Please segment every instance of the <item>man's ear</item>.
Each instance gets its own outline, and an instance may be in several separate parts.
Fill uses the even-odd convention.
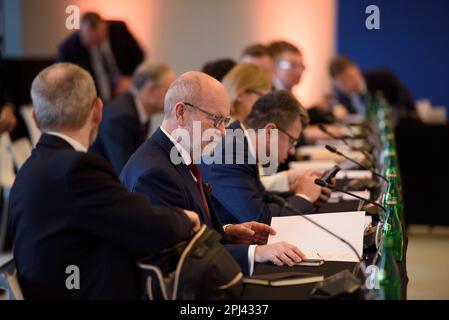
[[[36,114],[34,108],[32,111],[32,117],[34,121],[34,122],[38,129],[42,131],[40,126],[37,120]]]
[[[100,98],[96,98],[95,102],[93,103],[92,110],[92,118],[95,123],[95,124],[99,124],[101,121],[102,120],[103,104],[102,100]]]
[[[275,123],[271,122],[267,123],[264,127],[264,129],[268,131],[268,132],[274,129],[277,129],[277,127]]]
[[[270,122],[266,124],[263,129],[265,129],[266,138],[266,142],[269,146],[270,142],[271,132],[273,129],[277,129],[277,125],[272,122]]]
[[[175,105],[174,110],[175,108],[175,116],[177,124],[181,126],[184,126],[186,119],[186,107],[183,103],[179,102]]]

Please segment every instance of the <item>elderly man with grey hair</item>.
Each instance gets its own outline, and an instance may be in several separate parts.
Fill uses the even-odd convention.
[[[212,77],[200,72],[187,72],[179,77],[170,87],[165,98],[164,119],[160,128],[133,154],[120,175],[122,182],[129,191],[145,193],[153,203],[168,206],[177,206],[198,212],[202,223],[222,234],[222,242],[239,264],[246,275],[252,274],[255,262],[271,262],[281,265],[285,264],[292,265],[306,257],[296,246],[283,242],[267,244],[268,235],[276,232],[266,224],[252,222],[223,226],[216,213],[210,195],[210,188],[203,182],[198,165],[198,154],[195,149],[206,150],[210,141],[201,139],[207,131],[224,137],[226,126],[229,122],[230,106],[230,99],[223,85]]]
[[[85,152],[95,137],[102,115],[102,102],[97,96],[93,80],[87,71],[73,64],[64,63],[53,65],[45,69],[34,79],[31,90],[35,119],[43,134],[32,154],[18,173],[10,195],[10,229],[13,240],[14,254],[19,280],[26,299],[135,299],[141,297],[136,266],[136,260],[187,239],[199,228],[198,216],[193,212],[172,208],[151,206],[146,196],[130,193],[122,186],[110,164],[102,158]]]
[[[163,112],[164,97],[170,85],[175,79],[175,75],[168,65],[156,63],[144,63],[137,68],[133,75],[132,85],[129,91],[107,103],[104,109],[103,120],[100,126],[98,137],[89,151],[99,155],[110,161],[118,175],[129,158],[142,143],[147,139],[151,128],[152,118],[158,113]]]

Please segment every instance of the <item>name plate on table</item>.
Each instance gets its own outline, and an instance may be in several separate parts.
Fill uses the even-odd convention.
[[[272,243],[284,241],[295,245],[306,255],[307,259],[323,259],[326,261],[358,262],[358,258],[352,250],[346,244],[305,219],[301,216],[290,216],[286,217],[273,217],[271,225],[276,231],[276,236],[269,235],[268,243]],[[362,257],[364,232],[366,220],[364,211],[355,211],[353,212],[345,212],[329,213],[306,215],[305,216],[336,234],[350,243]]]

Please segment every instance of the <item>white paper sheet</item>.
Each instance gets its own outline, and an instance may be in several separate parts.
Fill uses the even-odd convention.
[[[352,200],[358,200],[358,199],[350,195],[340,192],[335,191],[337,192],[331,192],[331,198],[333,199]],[[368,190],[364,190],[362,191],[349,191],[352,193],[360,197],[362,197],[368,199],[370,198],[370,191]]]
[[[342,170],[338,172],[336,176],[337,179],[371,179],[372,177],[372,172],[368,170]]]
[[[345,244],[305,219],[301,216],[289,216],[287,217],[273,217],[271,226],[276,230],[277,234],[269,237],[268,243],[272,243],[280,241],[285,241],[295,245],[310,259],[323,259],[326,261],[345,261],[358,262],[358,259],[354,252]],[[363,239],[366,220],[364,211],[356,211],[354,212],[345,212],[305,215],[309,218],[330,230],[353,245],[360,256],[362,255],[363,245]]]
[[[305,172],[307,169],[322,170],[330,170],[336,163],[335,161],[325,160],[314,160],[310,161],[293,161],[289,163],[290,168],[301,171]]]

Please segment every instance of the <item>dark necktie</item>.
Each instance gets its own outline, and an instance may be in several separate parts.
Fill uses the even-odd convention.
[[[197,181],[197,185],[200,192],[204,207],[205,207],[206,212],[210,219],[210,214],[209,209],[205,195],[203,185],[203,183],[200,170],[198,166],[197,165],[192,163],[188,167],[190,171],[195,177]]]

